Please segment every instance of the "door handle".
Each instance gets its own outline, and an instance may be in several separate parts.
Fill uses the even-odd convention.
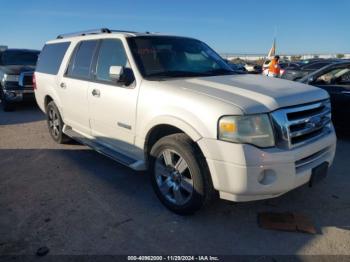
[[[96,97],[100,97],[100,91],[97,89],[93,89],[92,91],[92,95]]]
[[[67,87],[65,83],[63,82],[61,82],[60,85],[61,88],[64,89]]]
[[[350,91],[342,91],[341,93],[346,95],[350,95]]]

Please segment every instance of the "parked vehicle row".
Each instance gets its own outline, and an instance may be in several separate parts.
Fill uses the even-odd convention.
[[[335,152],[336,138],[331,119],[331,107],[328,94],[322,89],[305,84],[260,76],[237,73],[214,51],[203,42],[191,38],[165,35],[101,29],[101,30],[62,35],[46,43],[40,55],[35,73],[35,98],[40,108],[47,116],[48,129],[53,139],[60,144],[71,138],[77,140],[135,170],[148,170],[153,188],[162,203],[176,213],[187,214],[198,210],[218,193],[220,198],[232,201],[249,201],[277,197],[308,182],[312,185],[327,174],[328,167],[332,164]]]

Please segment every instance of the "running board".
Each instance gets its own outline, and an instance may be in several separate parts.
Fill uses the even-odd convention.
[[[137,171],[146,170],[144,161],[140,160],[136,160],[116,151],[104,146],[97,142],[84,136],[81,134],[73,130],[69,127],[68,126],[64,126],[63,130],[64,134],[65,134],[71,138],[83,144],[104,155],[128,167]]]

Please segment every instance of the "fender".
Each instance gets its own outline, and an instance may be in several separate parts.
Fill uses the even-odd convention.
[[[181,130],[186,134],[194,141],[196,142],[202,138],[201,134],[192,126],[188,123],[176,117],[168,115],[161,115],[163,116],[158,116],[152,119],[146,126],[147,127],[141,130],[143,130],[141,134],[137,135],[135,139],[135,145],[140,148],[144,148],[145,146],[145,141],[147,136],[151,130],[153,128],[158,125],[163,125],[161,124],[169,125],[173,126]]]
[[[64,112],[62,106],[61,98],[60,97],[57,93],[57,91],[55,87],[53,86],[49,86],[46,88],[47,92],[48,93],[44,94],[43,100],[44,98],[45,100],[46,96],[50,96],[53,100],[58,108],[60,113],[63,120],[64,122]]]

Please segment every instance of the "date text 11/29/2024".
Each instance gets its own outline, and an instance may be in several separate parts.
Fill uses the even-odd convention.
[[[219,257],[215,256],[209,256],[205,255],[201,256],[181,256],[177,255],[179,256],[128,256],[127,259],[129,261],[218,261],[220,260]]]

